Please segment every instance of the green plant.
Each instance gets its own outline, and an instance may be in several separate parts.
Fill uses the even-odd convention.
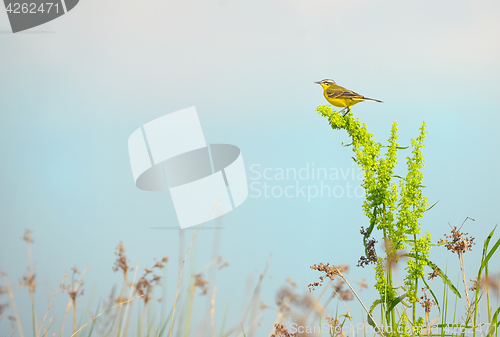
[[[365,252],[358,262],[358,268],[374,264],[376,281],[374,286],[380,295],[367,310],[351,286],[349,286],[368,313],[367,321],[382,335],[396,336],[425,335],[431,335],[431,327],[435,323],[430,321],[429,312],[436,305],[442,318],[441,332],[432,336],[445,335],[464,337],[466,329],[474,329],[474,337],[477,329],[483,325],[478,322],[479,303],[482,297],[486,297],[487,313],[489,328],[487,332],[488,337],[496,336],[500,322],[500,309],[493,310],[490,298],[490,287],[496,291],[498,300],[498,280],[494,280],[489,274],[488,264],[500,245],[500,238],[489,250],[489,244],[494,234],[495,228],[485,241],[477,278],[470,290],[475,292],[474,301],[470,301],[464,266],[463,253],[472,249],[474,238],[454,227],[449,235],[445,235],[446,240],[442,239],[433,245],[430,233],[422,234],[419,221],[435,204],[430,207],[422,191],[424,161],[421,150],[425,146],[426,124],[422,122],[418,137],[411,140],[411,154],[406,157],[406,176],[396,175],[397,150],[409,148],[398,145],[397,124],[393,122],[386,145],[376,142],[372,134],[367,131],[367,126],[352,117],[352,113],[343,116],[329,106],[318,106],[317,111],[327,119],[333,130],[345,130],[351,139],[351,144],[354,155],[353,159],[360,167],[364,179],[361,185],[365,191],[366,199],[363,204],[363,211],[369,220],[368,228],[361,227]],[[462,323],[455,323],[456,318],[457,300],[461,295],[457,288],[440,268],[429,259],[431,247],[443,245],[451,252],[458,255],[467,302],[466,315]],[[319,281],[311,284],[310,288],[320,285],[326,277],[332,280],[338,275],[349,285],[341,271],[335,266],[321,264],[310,267],[325,274]],[[406,259],[404,280],[402,286],[394,284],[393,271],[402,261],[402,256]],[[432,288],[433,280],[439,276],[443,283],[443,311]],[[455,296],[455,310],[452,324],[447,323],[449,289]],[[378,256],[376,247],[375,230],[382,236],[384,256]],[[371,315],[379,305],[381,326],[390,330],[381,330]],[[422,306],[425,318],[417,316],[417,303]],[[431,270],[426,281],[424,266]],[[406,308],[411,308],[411,318],[406,312]],[[452,325],[457,331],[447,331]]]
[[[366,253],[359,260],[358,266],[362,267],[374,263],[376,274],[376,288],[380,297],[370,308],[370,314],[379,304],[381,309],[382,325],[391,327],[394,335],[399,326],[421,326],[424,318],[416,316],[419,282],[425,275],[424,266],[431,264],[428,259],[432,245],[430,233],[421,234],[419,220],[430,207],[422,191],[424,161],[421,150],[425,146],[426,126],[422,121],[418,137],[411,140],[412,152],[406,159],[407,171],[405,177],[395,174],[395,167],[398,161],[397,152],[403,148],[398,145],[397,123],[393,122],[387,142],[385,146],[375,140],[374,136],[368,132],[366,125],[353,118],[351,113],[343,116],[329,106],[318,106],[317,111],[327,119],[333,130],[345,130],[351,139],[351,144],[354,155],[353,159],[359,166],[364,175],[362,185],[366,196],[362,210],[369,220],[368,228],[360,228]],[[398,264],[402,256],[408,258],[405,269],[404,285],[398,287],[394,284],[393,270]],[[375,246],[374,230],[378,230],[381,234],[385,249],[383,258],[378,255]],[[412,316],[410,320],[406,315],[397,317],[395,308],[400,303],[412,307]],[[404,251],[411,246],[409,252]],[[402,290],[402,294],[398,293],[398,289]]]

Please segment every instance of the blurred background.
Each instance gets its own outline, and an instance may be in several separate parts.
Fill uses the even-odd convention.
[[[241,149],[249,183],[262,192],[264,183],[282,188],[289,186],[360,186],[351,148],[340,145],[351,142],[344,131],[333,131],[314,108],[326,103],[319,85],[312,83],[329,77],[351,90],[385,103],[364,102],[352,110],[381,143],[388,137],[392,121],[399,124],[399,144],[409,146],[423,120],[429,133],[425,142],[424,192],[431,203],[440,202],[421,221],[423,232],[430,232],[435,241],[470,217],[462,229],[475,237],[478,245],[465,255],[467,279],[476,278],[484,238],[500,220],[499,134],[500,54],[500,2],[491,0],[430,1],[408,2],[395,1],[277,0],[194,0],[180,1],[82,0],[72,11],[58,19],[18,34],[11,32],[6,12],[0,9],[0,269],[10,277],[22,322],[30,332],[31,306],[27,289],[15,285],[26,271],[29,250],[21,238],[25,229],[32,229],[37,285],[35,304],[41,317],[63,277],[75,264],[81,270],[88,265],[81,315],[89,302],[94,311],[99,299],[106,299],[113,285],[121,286],[121,276],[112,271],[114,247],[122,240],[132,266],[140,259],[140,270],[155,263],[153,258],[170,257],[164,273],[164,305],[170,310],[179,271],[179,251],[185,251],[196,231],[154,228],[179,226],[168,192],[145,192],[135,187],[128,158],[127,139],[135,129],[162,115],[195,105],[208,143],[232,143]],[[363,198],[346,195],[315,197],[266,197],[250,187],[248,200],[221,219],[208,222],[197,236],[186,265],[186,277],[200,271],[215,256],[222,256],[229,266],[217,272],[216,322],[221,321],[229,302],[228,325],[237,324],[247,308],[252,292],[272,253],[259,298],[269,307],[263,315],[262,332],[267,334],[277,314],[276,293],[291,277],[302,294],[321,275],[308,267],[319,262],[350,265],[349,280],[366,280],[370,287],[359,294],[368,306],[376,296],[373,267],[355,267],[364,250],[359,229],[369,224],[361,209]],[[314,168],[338,169],[339,179],[275,179],[276,170]],[[437,246],[430,256],[455,280],[459,277],[458,259]],[[193,326],[201,329],[213,288],[207,297],[195,297],[195,311],[199,310]],[[50,311],[58,325],[67,303],[67,295],[58,295]],[[411,150],[401,150],[397,174],[405,175],[405,158]],[[356,321],[364,317],[359,303],[348,303]],[[10,335],[9,321],[0,321],[1,335]],[[499,256],[489,266],[498,274]],[[267,167],[271,180],[260,176]]]

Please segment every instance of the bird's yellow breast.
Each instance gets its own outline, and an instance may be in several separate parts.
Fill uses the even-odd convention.
[[[355,100],[348,98],[331,98],[326,94],[328,93],[324,92],[324,96],[328,102],[334,106],[339,107],[349,107],[354,105],[361,101],[359,100]]]

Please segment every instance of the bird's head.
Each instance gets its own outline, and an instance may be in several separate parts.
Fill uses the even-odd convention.
[[[318,82],[314,82],[314,83],[319,84],[324,88],[328,87],[332,85],[336,85],[335,81],[330,79],[325,79],[323,80]]]

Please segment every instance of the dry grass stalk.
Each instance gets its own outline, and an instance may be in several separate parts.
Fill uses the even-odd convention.
[[[124,295],[126,290],[128,277],[128,273],[130,269],[129,265],[129,261],[126,255],[125,248],[121,240],[115,249],[115,253],[116,259],[112,268],[113,271],[116,272],[121,271],[123,275],[123,280],[122,285],[118,299],[114,300],[118,303],[125,300]],[[118,320],[122,317],[123,307],[122,305],[117,313]],[[117,324],[116,327],[118,329],[120,328],[120,324]]]
[[[438,304],[433,300],[430,300],[426,292],[427,288],[423,287],[425,288],[422,288],[423,295],[419,298],[421,299],[420,303],[425,312],[425,320],[428,333],[429,331],[430,333],[429,314],[433,306]]]
[[[462,224],[458,231],[456,226],[452,227],[451,234],[444,234],[445,239],[440,239],[437,243],[446,243],[445,247],[450,251],[457,254],[459,259],[462,276],[466,297],[468,317],[472,314],[473,311],[471,306],[467,284],[465,276],[465,267],[463,258],[463,254],[467,251],[472,251],[472,246],[475,245],[475,238],[471,236],[467,237],[468,233],[459,232],[463,226],[468,219],[475,221],[474,219],[467,217]]]
[[[11,302],[12,308],[14,312],[14,319],[16,322],[17,328],[19,332],[20,337],[24,337],[22,327],[17,309],[14,298],[10,282],[6,274],[0,270],[0,274],[1,274],[4,280],[9,297]],[[11,318],[10,316],[9,319]]]
[[[346,309],[347,313],[346,317],[349,319],[351,326],[352,331],[354,331],[354,328],[352,320],[352,316],[342,296],[335,290],[337,289],[333,289],[334,293],[340,298]],[[342,337],[345,337],[342,331],[341,329],[341,331]],[[345,300],[349,300],[352,299],[352,295],[351,294],[351,298]]]
[[[210,311],[211,325],[212,337],[215,337],[215,324],[214,320],[215,306],[215,302],[217,287],[214,287],[213,290],[211,301],[211,307]]]
[[[258,293],[259,295],[261,285],[263,280],[266,275],[270,265],[271,258],[273,257],[271,253],[267,262],[264,270],[262,274],[260,274],[258,283],[254,290],[250,303],[245,312],[242,319],[239,324],[237,324],[230,328],[225,332],[220,331],[222,336],[228,336],[237,331],[243,327],[246,320],[251,309],[254,305],[258,306]],[[260,309],[263,306],[259,305],[259,306]],[[250,326],[253,324],[251,322]]]
[[[34,241],[31,235],[32,231],[26,228],[24,234],[21,240],[25,241],[28,245],[28,261],[27,270],[28,270],[27,274],[23,275],[22,280],[19,282],[21,286],[27,287],[29,291],[30,298],[32,309],[32,314],[33,334],[35,337],[38,324],[34,300],[34,296],[36,284],[36,275],[34,272],[34,266],[32,266],[32,245]]]
[[[321,299],[329,288],[333,281],[329,279],[328,283],[323,289],[319,296],[317,297],[315,302],[318,303],[313,306],[305,317],[306,320],[317,307],[317,304],[319,304]],[[319,311],[317,310],[318,315],[317,316],[313,321],[313,323],[323,315],[324,311],[325,307],[326,308],[333,297],[330,297],[325,304]]]
[[[259,280],[256,287],[255,287],[250,303],[245,312],[239,325],[234,328],[238,329],[240,325],[241,326],[244,326],[245,321],[246,321],[252,307],[258,303],[258,296],[260,293],[260,291],[263,280],[267,273],[269,268],[272,256],[272,253],[271,253],[266,264],[264,271],[259,276]]]
[[[182,263],[182,266],[180,274],[178,279],[175,296],[171,319],[171,322],[168,336],[171,337],[172,335],[173,328],[173,324],[178,295],[179,288],[184,268],[185,262],[187,259],[188,253],[191,247],[193,242],[197,235],[199,231],[203,226],[208,218],[209,218],[211,214],[215,209],[217,207],[221,200],[220,199],[210,212],[204,222],[200,225],[192,239],[190,243],[186,252],[185,257]]]
[[[327,276],[320,276],[320,282],[316,282],[308,286],[313,289],[317,286],[321,286],[321,284],[325,278],[329,278],[333,281],[335,278],[335,276],[340,276],[344,281],[356,297],[363,308],[374,323],[377,329],[377,332],[384,336],[384,334],[372,316],[369,311],[359,297],[345,277],[342,273],[340,269],[333,265],[330,267],[328,263],[326,264],[320,263],[319,265],[315,265],[311,266],[311,269],[320,271],[325,273]],[[345,272],[348,268],[348,266],[340,266]]]
[[[109,308],[105,311],[104,311],[97,315],[90,321],[81,327],[70,336],[71,337],[76,336],[78,332],[79,332],[89,324],[96,320],[98,317],[104,314],[113,309],[128,303],[134,300],[142,297],[143,296],[138,296],[126,301],[122,302],[114,306]]]
[[[130,320],[130,316],[128,316],[128,318],[122,322],[120,333],[119,337],[122,337],[125,329],[125,334],[127,333]],[[127,305],[125,309],[124,317],[127,317],[127,313],[130,307],[130,311],[129,315],[131,315],[134,301],[133,303],[132,301],[131,306]],[[140,261],[138,259],[136,266],[132,283],[136,283],[135,282]],[[128,303],[132,297],[134,287],[131,287],[129,293],[128,298],[129,299],[125,301]]]
[[[76,266],[71,268],[72,272],[72,278],[70,284],[66,279],[66,285],[62,286],[62,292],[67,291],[70,298],[70,302],[73,309],[72,311],[73,315],[73,333],[76,329],[76,300],[78,296],[82,296],[84,294],[84,290],[80,289],[85,283],[83,280],[83,276],[86,271],[87,267],[85,268],[84,273],[80,273],[80,272]],[[77,280],[75,280],[75,275],[80,274],[80,278]]]
[[[139,279],[137,283],[131,284],[135,289],[135,293],[141,296],[144,302],[141,327],[145,326],[146,315],[149,302],[152,300],[160,302],[161,299],[152,298],[151,295],[155,286],[161,286],[161,276],[154,274],[155,269],[164,269],[164,264],[168,262],[168,257],[163,257],[161,261],[155,260],[155,264],[150,268],[145,268],[143,276]],[[124,300],[121,297],[118,302]]]
[[[39,330],[37,334],[37,337],[39,337],[46,318],[49,310],[50,310],[52,303],[63,283],[66,278],[66,272],[61,282],[57,288],[55,293],[52,298],[50,303],[47,309],[44,317],[40,326]]]
[[[328,317],[326,319],[330,327],[330,331],[333,332],[333,336],[347,337],[343,331],[343,325],[340,321],[339,317],[342,317],[343,315],[340,316],[336,318]]]
[[[382,331],[366,307],[352,287],[342,273],[334,266],[333,266],[337,272],[337,274],[341,277],[351,290],[352,292],[356,297],[374,323],[378,330],[382,336],[384,335]]]
[[[76,310],[76,298],[79,293],[79,287],[84,285],[83,278],[86,273],[88,269],[88,266],[85,267],[81,273],[77,270],[75,265],[75,267],[71,269],[73,271],[72,278],[72,284],[70,285],[67,278],[66,279],[67,284],[62,287],[62,291],[67,290],[70,298],[66,307],[63,319],[60,330],[60,335],[62,335],[69,310],[73,307],[74,308],[73,315],[73,332],[76,328],[76,318],[75,314]],[[76,281],[74,279],[75,273],[80,273],[80,279]],[[83,292],[80,292],[80,295],[83,295]],[[74,296],[74,302],[72,297],[72,296]]]

